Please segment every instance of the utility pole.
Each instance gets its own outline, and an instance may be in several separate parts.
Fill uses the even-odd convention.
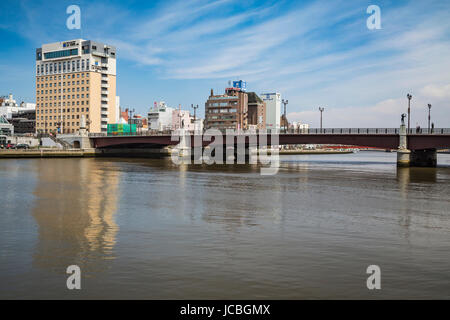
[[[431,118],[430,114],[432,105],[430,104],[428,104],[428,134],[430,134],[430,122]]]
[[[286,110],[286,105],[288,104],[288,100],[286,100],[282,99],[282,103],[284,106],[284,133],[288,132],[287,131],[287,125]]]
[[[408,135],[410,132],[410,103],[412,96],[412,95],[408,93],[407,95],[408,103],[408,128],[407,126],[408,130]]]
[[[323,129],[322,124],[322,114],[324,110],[324,107],[319,107],[320,115],[320,131],[322,134],[322,127]]]

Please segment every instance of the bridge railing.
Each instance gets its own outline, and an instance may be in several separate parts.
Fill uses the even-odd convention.
[[[399,128],[321,128],[295,129],[291,128],[285,131],[281,129],[279,134],[380,134],[378,135],[387,134],[391,135],[394,134],[399,134]],[[111,134],[103,133],[90,133],[89,137],[93,138],[100,137],[119,137],[142,136],[164,136],[171,135],[173,132],[168,130],[164,131],[149,130],[151,131],[147,131],[128,133]],[[423,129],[411,128],[407,133],[411,135],[420,135],[431,134],[435,135],[444,134],[450,134],[450,128],[436,128],[428,130],[427,128]],[[262,133],[258,130],[247,131],[242,131],[242,134],[255,134]],[[192,131],[185,131],[185,134],[202,134],[202,132],[196,131],[195,133]]]
[[[286,133],[294,134],[399,134],[399,128],[309,128],[307,129],[289,129]],[[282,129],[280,133],[284,133]]]
[[[293,134],[399,134],[399,128],[322,128],[294,129],[290,128],[285,132],[282,128],[280,133]],[[418,129],[414,128],[413,130],[411,127],[407,134],[450,134],[450,128],[436,128],[428,130],[427,128],[424,129],[420,128]]]

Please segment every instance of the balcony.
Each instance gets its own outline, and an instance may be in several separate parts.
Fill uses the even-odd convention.
[[[101,97],[101,101],[103,102],[107,102],[106,103],[110,100],[106,97]]]
[[[109,113],[107,109],[103,109],[102,108],[101,113],[103,119],[103,116],[108,116]]]
[[[109,84],[105,83],[102,82],[101,84],[101,88],[109,88]]]

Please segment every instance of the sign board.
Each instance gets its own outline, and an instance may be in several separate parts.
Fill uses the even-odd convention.
[[[241,80],[237,81],[233,81],[233,87],[241,89],[242,91],[246,91],[247,87],[247,85],[245,81]]]

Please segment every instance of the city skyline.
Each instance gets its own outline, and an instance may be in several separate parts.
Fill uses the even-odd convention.
[[[81,30],[67,30],[66,25],[66,8],[73,3],[64,1],[60,3],[19,1],[1,4],[0,34],[10,45],[1,47],[0,73],[7,75],[0,79],[1,94],[13,93],[20,100],[35,102],[33,77],[34,51],[40,44],[80,38],[110,43],[118,48],[118,64],[117,95],[121,96],[122,108],[135,108],[138,113],[145,115],[155,101],[164,100],[170,105],[188,109],[191,104],[204,106],[211,88],[216,92],[222,92],[229,80],[246,79],[249,90],[257,93],[278,91],[289,100],[287,116],[289,121],[300,121],[318,128],[320,115],[317,107],[326,107],[323,116],[324,127],[393,127],[399,125],[401,113],[406,112],[407,104],[406,94],[411,92],[411,124],[426,127],[429,102],[433,105],[431,117],[437,127],[448,127],[450,123],[450,41],[450,22],[445,17],[450,5],[433,1],[420,4],[404,1],[375,3],[381,8],[381,30],[369,30],[366,25],[368,2],[344,1],[328,4],[307,1],[297,2],[239,2],[223,0],[214,2],[188,1],[170,3],[130,1],[127,5],[115,1],[100,3],[79,2],[82,20]],[[98,19],[98,12],[108,12],[103,20]],[[204,108],[199,108],[198,115],[204,118]]]

